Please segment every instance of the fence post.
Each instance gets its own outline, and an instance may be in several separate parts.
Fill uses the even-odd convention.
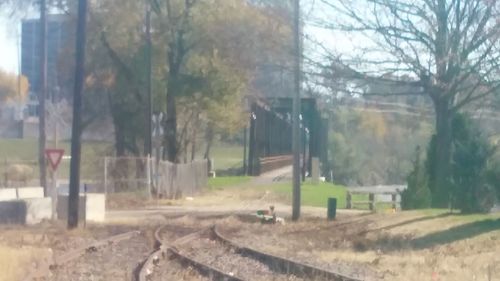
[[[372,211],[376,210],[375,209],[375,194],[373,193],[369,193],[369,209]]]
[[[346,200],[346,209],[352,209],[352,196],[351,192],[348,191],[347,193]]]
[[[104,160],[104,193],[106,198],[107,194],[107,184],[108,186],[107,181],[108,181],[107,178],[107,158],[105,155]]]
[[[397,210],[397,193],[393,193],[391,194],[392,200],[392,208],[395,210]]]
[[[151,180],[151,164],[150,162],[151,158],[149,154],[147,155],[146,164],[147,181],[148,189],[148,197],[150,201],[152,198]]]
[[[8,171],[7,173],[8,167],[8,163],[7,159],[4,159],[3,164],[4,164],[4,168],[2,170],[4,174],[4,187],[7,188],[8,186]]]

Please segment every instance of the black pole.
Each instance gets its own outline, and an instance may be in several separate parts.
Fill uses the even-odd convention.
[[[45,153],[46,145],[46,120],[45,116],[47,88],[47,19],[46,0],[41,0],[40,3],[40,78],[38,98],[39,106],[38,112],[39,120],[39,138],[38,142],[39,148],[38,152],[40,184],[43,188],[44,192],[44,196],[48,196],[47,183],[47,174]]]
[[[306,176],[306,172],[308,168],[307,157],[306,145],[307,139],[305,129],[305,123],[303,123],[303,127],[301,131],[301,135],[302,141],[301,146],[302,144],[302,181],[305,182]]]
[[[244,148],[243,155],[243,175],[247,176],[247,136],[248,126],[246,125],[243,132],[243,144]]]
[[[247,166],[248,174],[252,176],[258,175],[256,173],[255,158],[258,157],[256,154],[256,106],[254,103],[251,108],[250,125],[249,145],[248,162]]]
[[[152,51],[151,28],[151,8],[148,3],[146,14],[146,39],[147,43],[146,50],[146,73],[147,77],[146,82],[146,87],[148,98],[147,114],[146,118],[147,126],[146,149],[145,153],[152,156],[152,87]]]
[[[87,1],[88,0],[79,0],[78,5],[78,19],[77,26],[76,49],[76,59],[75,78],[73,104],[73,121],[72,128],[71,151],[70,174],[70,183],[68,205],[68,229],[76,228],[78,224],[79,192],[80,180],[81,140],[81,113],[83,89],[85,56],[86,38]]]
[[[294,86],[293,109],[292,149],[293,151],[293,195],[292,218],[295,221],[299,219],[300,215],[301,194],[300,185],[300,143],[300,118],[299,120],[300,108],[301,73],[301,49],[300,26],[300,0],[295,0],[294,3],[294,51],[293,55],[294,59]]]

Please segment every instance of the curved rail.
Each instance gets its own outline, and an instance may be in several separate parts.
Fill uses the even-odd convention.
[[[155,266],[159,263],[160,259],[164,259],[168,255],[178,259],[181,263],[188,264],[194,267],[202,274],[214,280],[231,281],[242,281],[244,280],[219,270],[211,266],[195,260],[181,253],[176,247],[176,246],[184,244],[200,237],[200,234],[207,229],[204,229],[184,236],[174,241],[171,246],[167,246],[161,238],[160,234],[162,230],[166,225],[165,225],[158,228],[155,232],[155,239],[156,249],[144,262],[139,268],[137,276],[137,281],[147,281],[149,276],[153,271]]]
[[[239,244],[222,235],[215,225],[210,228],[212,238],[236,250],[239,254],[253,258],[269,266],[274,271],[286,274],[292,274],[299,277],[306,278],[314,278],[322,280],[349,281],[361,281],[362,279],[355,278],[312,265],[299,262],[260,251]],[[202,274],[214,280],[235,281],[243,281],[244,279],[222,271],[204,263],[195,260],[183,254],[176,246],[182,245],[200,237],[200,234],[207,229],[195,232],[176,240],[169,246],[165,245],[161,238],[160,233],[165,226],[161,226],[155,232],[155,242],[157,247],[155,250],[140,267],[137,281],[147,281],[148,276],[153,272],[155,264],[156,266],[160,259],[164,259],[168,255],[178,259],[181,263],[190,265],[195,268]]]
[[[172,248],[168,248],[168,252],[178,259],[183,263],[186,263],[198,269],[199,272],[213,280],[230,281],[245,281],[238,277],[233,276],[230,274],[219,270],[211,266],[204,263],[199,262],[180,253],[175,247],[170,247]]]
[[[30,273],[24,280],[27,281],[37,280],[41,280],[41,278],[47,278],[50,273],[50,270],[56,269],[58,267],[82,256],[86,253],[98,251],[100,249],[122,241],[130,239],[135,236],[140,234],[140,231],[132,231],[113,236],[97,241],[86,246],[75,249],[68,252],[55,258],[53,263],[47,265],[43,267],[37,269]]]
[[[211,228],[214,239],[215,239],[235,249],[240,254],[251,257],[264,263],[271,267],[274,270],[287,274],[292,274],[298,276],[298,277],[309,278],[313,277],[327,280],[344,281],[360,281],[362,280],[352,277],[346,276],[342,274],[318,267],[284,258],[243,246],[222,235],[215,225]]]

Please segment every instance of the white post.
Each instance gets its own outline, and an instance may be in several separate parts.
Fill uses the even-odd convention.
[[[104,157],[104,192],[106,198],[107,195],[107,157]]]
[[[153,199],[152,198],[152,193],[151,176],[151,158],[149,154],[147,156],[146,170],[147,174],[147,182],[148,186],[149,200]]]
[[[57,187],[56,172],[53,168],[52,170],[52,193],[52,219],[55,220],[57,219],[57,198],[58,196]]]
[[[311,174],[312,182],[314,185],[318,185],[319,184],[320,168],[319,158],[317,157],[312,157],[312,161]]]

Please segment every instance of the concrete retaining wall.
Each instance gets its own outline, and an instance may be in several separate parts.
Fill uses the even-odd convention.
[[[10,188],[0,189],[0,201],[4,201],[22,199],[43,198],[44,196],[43,188],[41,187],[23,187],[19,188]]]
[[[0,202],[0,224],[35,224],[40,222],[44,219],[51,219],[52,213],[51,198],[32,198],[34,199],[13,200]]]
[[[48,220],[52,218],[52,199],[47,197],[48,198],[38,198],[26,199],[22,200],[26,203],[27,208],[26,221],[27,224],[34,224],[39,223],[43,220],[47,219]]]
[[[6,189],[0,189],[0,201],[4,201],[15,200],[17,199],[17,193],[15,188],[10,188]]]
[[[43,198],[43,188],[39,187],[27,187],[25,188],[17,188],[0,189],[0,224],[35,224],[44,219],[52,219],[52,202],[51,197]],[[82,195],[80,196],[79,213],[79,220],[83,221],[86,217],[86,221],[97,222],[104,222],[105,218],[105,195],[97,193],[88,193],[86,198]],[[67,220],[68,200],[68,195],[58,195],[57,210],[58,219],[63,220]]]
[[[40,198],[44,198],[44,191],[42,187],[25,187],[21,188],[18,188],[18,199],[27,199]]]
[[[27,207],[25,202],[21,200],[9,201],[0,202],[0,224],[25,224],[26,222]]]
[[[105,194],[92,193],[88,193],[90,194],[87,194],[86,209],[86,217],[87,221],[98,222],[104,222],[105,220]]]
[[[68,206],[68,196],[66,195],[59,195],[57,201],[57,218],[60,220],[67,220]],[[80,196],[79,205],[79,212],[78,210],[79,217],[79,221],[83,221],[84,217],[85,205],[85,200],[83,196]]]
[[[105,218],[105,195],[101,194],[87,193],[86,199],[84,195],[80,195],[79,204],[79,221],[83,221],[86,217],[86,221],[91,222],[104,222]],[[68,195],[58,195],[57,209],[58,219],[63,220],[67,220],[68,206]]]

